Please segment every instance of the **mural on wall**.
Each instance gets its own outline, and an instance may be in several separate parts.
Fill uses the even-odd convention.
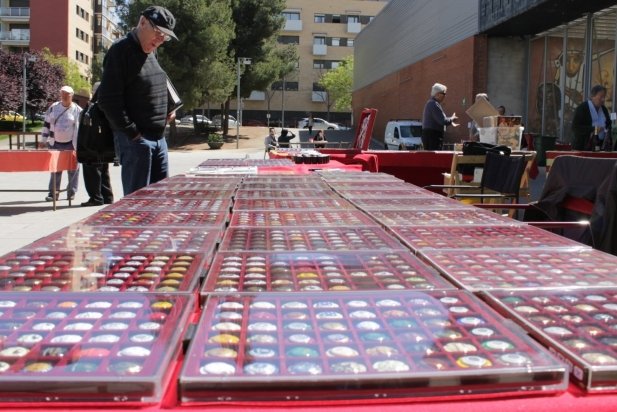
[[[526,130],[530,132],[550,136],[557,136],[561,141],[570,142],[572,138],[571,125],[573,114],[577,106],[587,99],[584,93],[585,59],[584,39],[576,38],[569,38],[567,51],[563,51],[563,37],[547,37],[546,47],[546,57],[544,53],[545,46],[544,37],[531,42],[530,65],[529,116]],[[591,72],[591,85],[600,84],[604,85],[607,89],[606,105],[609,111],[613,110],[614,67],[615,63],[614,40],[594,40],[593,45]],[[564,136],[560,136],[560,127],[562,120],[564,125]],[[542,124],[544,120],[544,131],[542,131]],[[546,60],[546,66],[542,63]],[[542,72],[546,67],[546,73]],[[562,71],[564,76],[562,80]]]

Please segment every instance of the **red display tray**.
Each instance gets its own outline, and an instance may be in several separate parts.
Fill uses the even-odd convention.
[[[262,166],[289,166],[295,164],[289,159],[236,159],[208,159],[198,165],[198,168],[217,167],[239,167]]]
[[[385,226],[389,227],[396,226],[444,226],[467,225],[505,225],[522,224],[522,223],[495,213],[476,208],[466,208],[462,206],[453,209],[415,210],[404,210],[400,211],[390,210],[380,211],[376,210],[372,210],[366,213]]]
[[[289,210],[293,209],[308,210],[337,210],[346,209],[355,210],[354,206],[345,199],[331,197],[333,198],[309,199],[249,199],[245,198],[236,200],[233,206],[235,211],[244,210]]]
[[[373,188],[379,191],[390,191],[395,190],[408,191],[410,190],[415,192],[426,191],[434,195],[433,193],[414,185],[402,181],[394,180],[374,180],[364,179],[366,180],[354,181],[346,181],[342,182],[336,181],[327,183],[337,191],[356,190],[366,190],[367,188]]]
[[[147,187],[132,193],[123,199],[132,198],[170,199],[172,198],[187,199],[210,199],[225,200],[230,199],[233,197],[235,190],[192,190],[188,189],[184,190],[167,189],[163,188],[158,189]]]
[[[99,226],[85,226],[77,224],[57,231],[26,246],[22,249],[41,251],[48,251],[99,250],[105,252],[124,252],[128,253],[137,252],[158,253],[163,252],[200,253],[207,256],[212,254],[217,244],[222,239],[222,231],[218,229],[178,228],[169,227],[159,228],[135,227],[136,228]]]
[[[328,185],[323,182],[315,181],[317,182],[298,182],[292,181],[280,182],[255,182],[247,181],[249,182],[244,182],[240,185],[240,189],[245,190],[277,190],[281,191],[294,190],[292,191],[301,190],[329,190]]]
[[[475,250],[463,249],[423,250],[419,253],[430,262],[454,283],[465,289],[472,291],[479,291],[493,289],[526,289],[539,290],[544,289],[617,287],[617,257],[595,250],[587,248],[546,248],[544,249],[493,249]]]
[[[247,190],[239,189],[235,194],[235,199],[309,199],[332,198],[340,198],[340,196],[330,189],[320,190]]]
[[[206,227],[223,228],[228,219],[229,211],[213,212],[202,211],[190,212],[165,212],[143,211],[139,212],[127,211],[108,211],[102,210],[87,218],[80,223],[86,225],[120,226],[127,227],[146,226],[150,227],[153,226],[164,227],[168,226],[175,227]]]
[[[215,257],[201,292],[204,297],[211,292],[249,292],[332,291],[406,289],[449,289],[454,288],[433,270],[407,251],[384,252],[320,253],[281,252],[277,253],[255,252],[219,252]]]
[[[514,319],[540,341],[566,361],[570,367],[572,380],[586,391],[602,393],[617,391],[617,289],[597,289],[595,290],[533,291],[517,292],[509,291],[494,291],[486,294],[490,303],[507,316]]]
[[[457,398],[477,394],[488,395],[529,396],[535,393],[547,394],[565,390],[567,386],[567,367],[513,324],[495,313],[492,309],[471,294],[453,291],[370,292],[232,295],[211,295],[206,303],[194,338],[186,356],[179,382],[181,401],[186,404],[214,401],[304,400],[343,399],[447,396]]]
[[[214,198],[210,199],[182,198],[122,198],[121,200],[105,207],[104,211],[154,211],[209,211],[213,212],[230,210],[232,202],[231,199],[218,199]]]
[[[286,182],[309,183],[323,183],[323,180],[319,176],[313,175],[245,175],[242,181],[245,183],[265,183]]]
[[[30,292],[34,291],[51,292],[79,291],[134,292],[194,292],[204,271],[205,259],[202,254],[141,253],[137,254],[117,253],[113,254],[97,251],[54,252],[50,251],[43,252],[20,250],[0,257],[0,291],[9,291]]]
[[[199,178],[188,181],[171,181],[163,183],[160,182],[156,184],[147,186],[147,190],[159,190],[182,191],[211,191],[222,192],[233,191],[238,187],[238,182],[225,183],[216,181],[198,181]]]
[[[467,248],[471,249],[504,248],[510,247],[517,248],[558,247],[576,247],[582,245],[572,240],[532,226],[524,225],[497,225],[495,226],[442,226],[426,227],[394,226],[388,227],[402,242],[414,251],[425,249]]]
[[[159,188],[164,187],[169,184],[174,184],[179,183],[183,184],[190,183],[214,183],[233,184],[238,185],[242,181],[242,177],[238,176],[229,176],[209,175],[211,176],[196,175],[189,173],[184,174],[175,175],[162,180],[156,183],[149,185],[150,188]]]
[[[414,210],[419,209],[423,210],[442,209],[454,209],[462,207],[461,203],[455,200],[442,196],[437,196],[432,195],[425,197],[403,198],[355,198],[350,200],[354,205],[360,209],[368,211],[377,210]]]
[[[340,252],[366,250],[376,251],[405,250],[407,249],[396,239],[379,227],[360,228],[356,227],[332,228],[253,228],[231,227],[226,230],[225,236],[219,248],[222,251],[252,251],[256,250],[267,251],[321,251]]]
[[[392,198],[399,198],[442,197],[442,196],[431,192],[427,190],[410,185],[408,189],[389,190],[380,188],[378,182],[376,186],[369,189],[365,185],[363,189],[353,189],[337,190],[336,192],[343,197],[347,199],[380,199],[382,200]]]
[[[330,227],[337,226],[377,226],[377,223],[365,214],[359,211],[345,210],[341,211],[321,211],[317,212],[303,211],[234,211],[229,226],[275,227],[288,226]]]
[[[347,171],[343,172],[336,170],[322,170],[315,172],[324,180],[328,182],[350,182],[367,181],[371,182],[375,181],[396,182],[402,182],[404,181],[390,174],[382,173],[376,173],[364,171]]]
[[[82,407],[91,403],[108,403],[118,406],[159,402],[171,378],[173,370],[171,366],[179,354],[182,337],[191,311],[186,309],[194,307],[194,297],[190,295],[79,293],[30,294],[2,293],[0,299],[0,401],[4,402],[53,405],[53,402],[73,403]]]

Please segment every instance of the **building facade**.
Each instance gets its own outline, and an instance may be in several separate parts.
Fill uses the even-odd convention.
[[[516,1],[490,0],[419,0],[412,2],[404,0],[392,0],[375,20],[356,39],[353,105],[355,112],[365,106],[379,109],[374,136],[379,138],[389,118],[420,118],[432,84],[438,82],[448,85],[448,94],[444,106],[447,113],[458,113],[461,125],[457,128],[448,127],[447,139],[452,142],[464,140],[469,134],[467,125],[470,120],[465,113],[477,93],[486,92],[495,106],[504,105],[508,114],[521,115],[527,131],[556,137],[568,143],[571,139],[570,125],[574,106],[585,100],[593,84],[603,84],[609,89],[607,105],[614,112],[612,99],[615,94],[615,45],[617,37],[617,0],[596,0],[592,2],[573,0],[520,0]],[[407,27],[392,35],[392,27],[401,27],[407,21]]]
[[[278,39],[280,44],[296,44],[299,58],[296,71],[284,79],[274,82],[270,90],[253,92],[250,97],[242,100],[242,109],[243,123],[254,121],[265,124],[268,120],[278,125],[283,118],[286,126],[295,126],[300,118],[307,117],[310,112],[316,117],[328,118],[332,121],[351,123],[351,113],[333,112],[326,92],[318,84],[320,76],[329,70],[337,67],[343,59],[353,55],[355,38],[387,4],[387,0],[287,0],[284,12],[285,26]],[[231,106],[236,109],[235,100]]]
[[[76,62],[82,75],[89,79],[94,55],[110,45],[117,35],[111,12],[115,6],[114,0],[0,0],[0,47],[9,51],[18,52],[47,48],[53,53],[67,56],[70,61]]]

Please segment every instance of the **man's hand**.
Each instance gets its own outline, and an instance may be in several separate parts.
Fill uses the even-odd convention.
[[[167,118],[167,123],[170,124],[176,119],[176,112],[174,111],[168,115]]]
[[[454,112],[453,115],[451,117],[451,125],[454,127],[456,127],[460,125],[454,121],[458,120],[458,118]]]

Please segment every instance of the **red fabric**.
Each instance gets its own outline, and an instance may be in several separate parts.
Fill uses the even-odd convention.
[[[331,159],[331,160],[335,160],[348,165],[351,164],[358,164],[362,166],[362,170],[366,171],[375,172],[379,172],[379,164],[378,157],[372,154],[356,153],[352,152],[350,153],[328,153]]]
[[[74,151],[36,150],[0,150],[0,172],[33,172],[37,171],[46,172],[54,172],[68,170],[75,170],[77,167],[76,155]]]
[[[562,205],[563,207],[569,210],[581,213],[586,215],[591,216],[594,207],[594,203],[586,199],[582,198],[567,196]]]

